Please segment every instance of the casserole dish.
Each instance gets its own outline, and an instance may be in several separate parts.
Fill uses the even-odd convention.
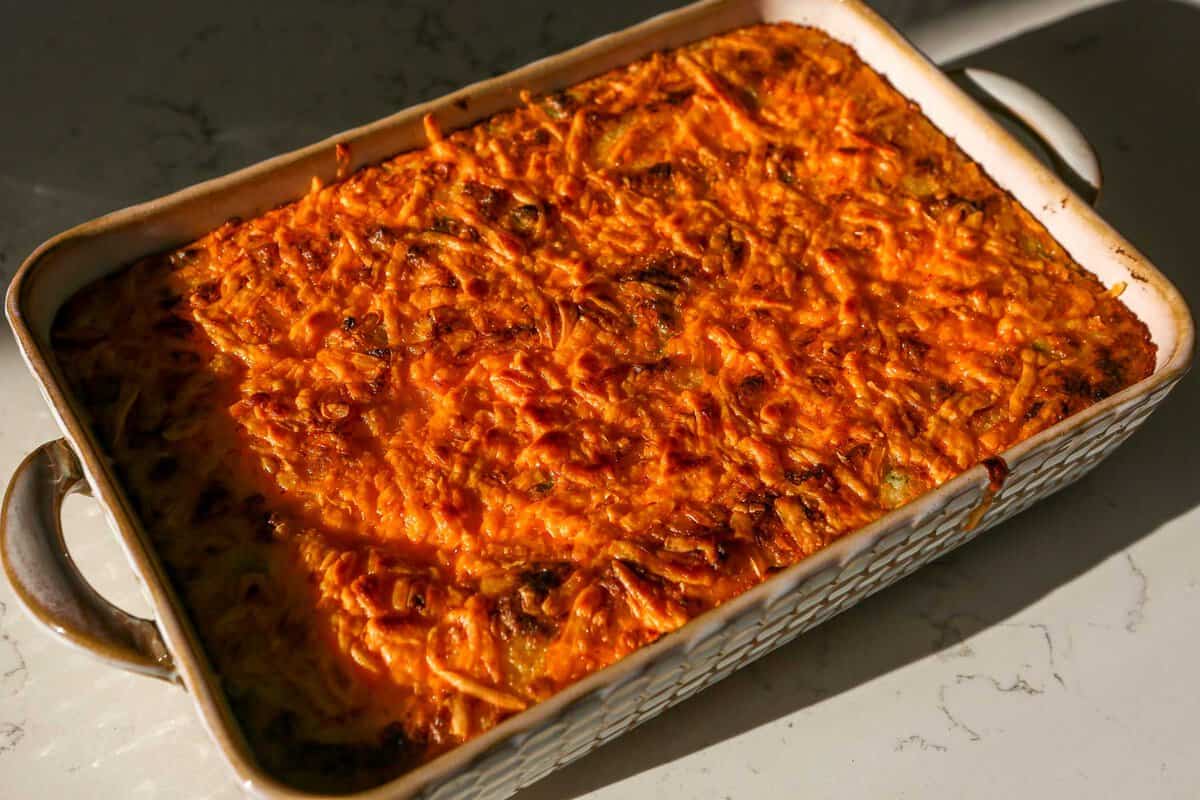
[[[602,695],[590,695],[583,703],[576,705],[551,728],[547,739],[541,733],[520,738],[521,752],[528,753],[542,741],[571,747],[570,751],[551,755],[547,765],[566,760],[574,753],[584,751],[598,739],[637,721],[701,685],[705,678],[710,678],[733,666],[741,655],[753,656],[763,652],[790,632],[802,629],[805,620],[813,621],[853,600],[858,594],[856,589],[874,586],[904,571],[904,567],[920,562],[923,557],[939,552],[940,545],[949,545],[968,536],[972,530],[958,530],[959,523],[965,520],[976,523],[980,522],[979,518],[967,516],[976,514],[978,491],[982,482],[977,475],[969,473],[937,493],[877,525],[847,540],[859,544],[848,547],[835,547],[801,569],[784,573],[796,580],[817,576],[814,582],[805,581],[799,592],[791,591],[797,587],[794,582],[780,580],[772,583],[775,588],[766,592],[755,592],[727,607],[734,614],[723,612],[700,620],[689,628],[690,633],[675,638],[670,647],[655,647],[651,652],[662,658],[649,667],[650,659],[641,654],[619,665],[618,674],[624,667],[624,679],[643,667],[648,668],[634,680],[619,680],[615,683],[585,681],[580,687],[606,685],[611,689]],[[51,272],[49,261],[42,262],[37,271],[24,272],[14,292],[13,317],[20,333],[27,334],[30,330],[23,324],[22,313],[27,314],[34,330],[32,335],[37,335],[37,326],[46,325],[52,312],[53,300],[43,303],[47,296],[38,294],[38,277],[42,278],[41,286],[46,286],[46,274],[57,274],[60,286],[54,288],[69,292],[73,287],[60,285],[74,281],[79,286],[97,273],[85,276],[76,271],[72,277],[67,266],[69,259],[57,262],[58,272]],[[1162,354],[1156,375],[1164,384],[1173,376],[1169,369],[1181,353],[1184,360],[1188,349],[1186,311],[1177,317],[1182,334],[1173,335],[1169,324],[1155,324],[1156,309],[1154,303],[1145,299],[1145,295],[1154,295],[1154,291],[1144,292],[1131,291],[1130,303],[1151,324],[1156,342]],[[130,521],[127,507],[121,504],[122,497],[112,490],[111,475],[103,474],[107,468],[95,456],[94,442],[79,440],[75,445],[83,450],[89,476],[105,496],[114,515],[125,525]],[[984,163],[1005,185],[1016,186],[1037,177],[1035,173],[1023,175],[1012,166],[1008,176],[1000,174],[1003,164],[997,155],[995,167],[966,142],[967,133],[959,133],[949,122],[938,119],[932,107],[937,98],[930,100],[918,97],[936,121],[951,133],[956,134],[971,154]],[[498,774],[516,784],[532,778],[536,773],[530,770],[531,762],[526,758],[523,774],[509,774],[503,767],[505,759],[513,757],[514,751],[506,746],[489,754],[487,764],[496,768],[498,773],[490,768],[467,777],[474,782],[472,786],[484,786]],[[151,239],[156,234],[185,238],[198,232],[194,230],[163,231],[158,225],[170,226],[170,203],[163,215],[148,214],[142,221],[154,226],[142,232],[151,234],[136,244],[144,250],[156,249]],[[732,19],[725,17],[735,12],[744,13],[751,9],[746,6],[724,4],[695,10],[692,21],[701,20],[712,25],[729,23],[740,24],[745,18]],[[163,607],[166,603],[161,596],[155,596],[156,604],[173,651],[182,646],[190,646],[192,642],[182,642],[181,637],[191,635],[187,629],[172,631],[172,627],[180,627],[179,615]],[[209,677],[196,672],[204,666],[184,663],[190,659],[181,656],[177,659],[185,681],[198,697],[205,694],[206,687],[200,686],[201,678],[207,681]],[[869,25],[860,31],[830,31],[837,37],[850,40],[863,52],[882,50],[864,31],[871,30]],[[1068,241],[1064,234],[1055,231],[1083,260],[1111,283],[1122,275],[1114,272],[1107,275],[1096,262],[1101,256],[1081,253],[1082,246]],[[899,533],[906,533],[904,537],[912,547],[904,546],[898,560],[901,566],[892,570],[871,570],[872,566],[888,567],[890,563],[889,555],[894,555],[889,548],[898,542],[894,536]],[[563,703],[579,697],[575,687],[541,708],[541,719],[563,709]],[[109,259],[108,265],[134,255],[133,250],[102,252],[103,248],[97,247],[88,254],[98,259]],[[900,85],[901,90],[916,95],[917,91],[909,90],[898,80],[905,67],[904,63],[891,64],[874,64]],[[88,238],[86,231],[75,239],[59,242],[58,250],[50,249],[49,255],[70,256],[70,246]],[[1014,464],[1014,480],[1022,476],[1017,464],[1038,439],[1020,448],[1013,449],[1009,455]],[[828,9],[845,9],[845,6],[819,6],[806,4],[796,11],[805,22],[804,13],[834,13]],[[10,514],[21,512],[22,491],[30,486],[19,481],[15,486]],[[587,726],[576,727],[577,722],[596,711],[604,716],[596,721],[601,729],[598,735]],[[262,206],[254,207],[252,197],[246,197],[243,205],[223,209],[219,213],[224,214],[260,210]],[[96,245],[103,243],[116,248],[120,246],[119,235],[105,238],[108,231],[96,231]],[[135,551],[135,557],[144,562],[148,559],[141,539],[131,538],[126,541]],[[1035,494],[1034,489],[1023,495],[1014,494],[1011,487],[1004,497],[1008,498],[1011,511],[1028,495]],[[156,576],[159,594],[169,594],[170,588],[161,586],[161,577],[150,572],[152,594],[156,591]],[[828,571],[831,565],[847,563],[846,559],[855,553],[859,556],[849,560],[849,568],[836,575]],[[1169,289],[1160,290],[1159,305],[1169,310],[1172,304]],[[60,409],[68,427],[78,424],[72,408]],[[939,534],[946,535],[945,540],[932,542],[935,546],[927,546],[922,537],[932,528],[936,540]],[[508,732],[537,720],[536,712],[515,725],[508,725]],[[213,206],[221,206],[221,193],[213,191],[205,197]],[[412,788],[423,771],[429,776],[429,769],[423,768],[404,779],[410,781],[408,788]],[[464,758],[480,751],[476,744],[457,752]],[[881,555],[881,560],[875,563],[862,555],[864,547],[872,548],[869,555]],[[674,28],[663,22],[662,33],[674,32],[683,37],[683,28]],[[874,535],[890,534],[883,542],[884,550],[876,548],[878,541],[867,533]],[[1040,198],[1023,197],[1026,206],[1036,207]],[[688,29],[688,37],[699,36],[712,31]],[[21,558],[10,558],[10,566],[17,564],[16,573],[21,574]],[[681,23],[688,20],[688,13],[667,18]],[[62,393],[49,381],[46,385],[49,394]],[[32,316],[39,312],[45,315],[45,323],[33,321]],[[814,607],[806,603],[813,598],[825,601]],[[1095,414],[1083,414],[1078,420],[1097,419]],[[403,149],[404,145],[391,143],[386,150]],[[992,509],[991,519],[999,519],[998,506]],[[146,632],[144,628],[127,629],[126,633]],[[352,137],[355,149],[361,152],[362,145]],[[910,550],[918,545],[920,551],[915,557]],[[828,586],[828,596],[819,588],[821,584]],[[1046,485],[1035,489],[1050,488],[1055,481],[1049,481]],[[456,785],[450,784],[445,790],[452,793]],[[370,136],[363,133],[363,138],[369,146]],[[218,722],[228,727],[228,717]],[[148,566],[152,570],[158,569],[155,561]],[[623,713],[631,707],[635,713],[630,715]],[[612,44],[616,48],[623,40],[615,40]],[[1011,157],[1018,160],[1021,154],[1014,152]],[[160,246],[168,241],[164,238],[156,243]],[[685,682],[680,688],[674,685],[681,680]],[[18,536],[12,536],[11,541],[18,543]],[[628,700],[629,705],[614,705]],[[1157,316],[1170,316],[1165,311]],[[260,175],[264,183],[270,179]],[[1118,396],[1128,398],[1129,392]],[[391,788],[399,791],[401,787],[397,785]],[[1112,444],[1107,439],[1102,444]],[[143,572],[147,565],[142,562]],[[1140,298],[1141,307],[1136,306]],[[173,603],[173,597],[166,600]]]

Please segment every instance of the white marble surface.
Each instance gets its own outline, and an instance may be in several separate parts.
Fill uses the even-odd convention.
[[[1200,669],[1200,477],[1196,465],[1200,376],[1194,374],[1130,442],[1086,480],[522,794],[523,800],[556,798],[931,797],[1196,797],[1200,790],[1193,724],[1200,712],[1194,680]],[[385,12],[370,3],[302,3],[286,22],[242,4],[234,18],[207,2],[164,20],[157,5],[54,9],[25,4],[0,27],[0,99],[6,112],[0,136],[0,268],[7,275],[39,240],[72,223],[233,168],[639,19],[653,9],[633,0],[602,3],[577,14],[548,1],[473,6],[430,2]],[[1100,151],[1108,178],[1102,210],[1200,304],[1200,270],[1191,247],[1193,187],[1200,185],[1200,93],[1192,80],[1200,65],[1200,11],[1166,1],[1117,4],[1015,39],[967,60],[1007,72],[1044,91],[1083,127]],[[0,580],[0,797],[235,798],[239,794],[178,688],[115,671],[64,647],[34,627]],[[921,17],[951,3],[881,2],[935,56],[958,57],[1010,32],[1013,19],[1047,14],[1047,2],[980,3],[933,26]],[[56,431],[5,330],[0,343],[0,477]],[[84,571],[115,601],[137,612],[145,609],[117,547],[89,500],[77,499],[68,508],[69,541]]]

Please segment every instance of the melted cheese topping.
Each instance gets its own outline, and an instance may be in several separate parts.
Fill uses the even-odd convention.
[[[1151,373],[1156,353],[1145,326],[925,118],[848,48],[811,29],[777,25],[746,28],[641,61],[446,137],[427,119],[431,143],[249,221],[230,223],[182,250],[143,261],[79,294],[58,319],[55,346],[187,604],[259,755],[272,768],[375,780],[440,753],[655,639],[986,458]]]

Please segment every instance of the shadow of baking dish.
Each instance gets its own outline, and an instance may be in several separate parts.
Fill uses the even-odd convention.
[[[864,683],[916,661],[960,646],[978,632],[999,624],[1200,504],[1200,479],[1196,473],[1194,448],[1200,434],[1200,369],[1189,374],[1146,426],[1087,478],[892,587],[518,795],[521,800],[576,797],[737,736],[818,703],[836,703]],[[1200,309],[1200,268],[1193,241],[1196,187],[1200,185],[1200,83],[1200,9],[1166,0],[1131,0],[1082,13],[960,60],[957,64],[993,69],[1036,88],[1078,124],[1098,151],[1106,177],[1100,212],[1177,284],[1194,309]],[[802,744],[797,747],[796,769],[806,769]],[[801,743],[805,734],[801,717],[792,733]]]

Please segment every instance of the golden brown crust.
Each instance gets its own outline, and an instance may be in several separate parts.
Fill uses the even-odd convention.
[[[430,119],[431,147],[400,156],[247,222],[231,223],[179,252],[142,262],[75,297],[55,326],[56,350],[113,455],[265,762],[380,774],[440,753],[673,629],[895,507],[1151,372],[1156,354],[1146,328],[948,140],[848,48],[809,28],[757,25],[649,58],[444,138]]]

